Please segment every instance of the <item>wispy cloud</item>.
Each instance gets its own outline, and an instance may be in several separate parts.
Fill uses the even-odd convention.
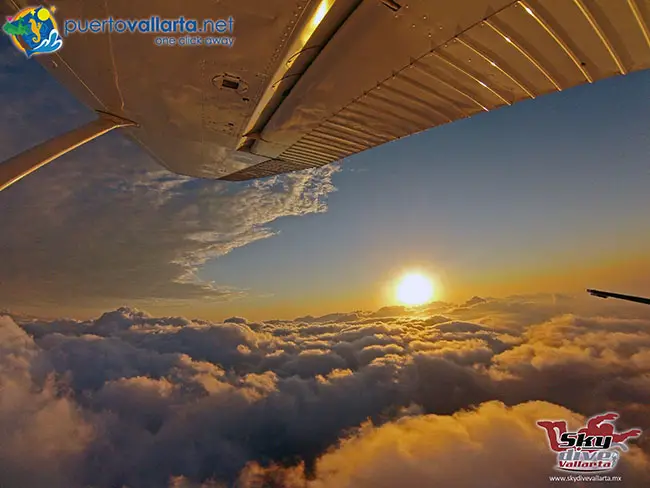
[[[0,252],[3,262],[0,292],[2,305],[18,306],[28,304],[32,307],[48,303],[63,306],[114,306],[120,303],[156,299],[190,300],[199,298],[222,299],[236,297],[242,292],[219,284],[202,282],[196,278],[197,267],[234,249],[274,235],[271,223],[282,217],[303,215],[326,211],[326,197],[334,190],[331,178],[337,167],[333,166],[245,184],[231,184],[206,180],[196,180],[171,174],[155,163],[133,143],[118,135],[109,135],[58,160],[0,194]],[[3,107],[3,118],[0,122],[0,160],[46,138],[85,122],[93,115],[77,103],[34,63],[27,63],[10,49],[0,49],[0,62],[6,75],[0,78],[0,103]]]

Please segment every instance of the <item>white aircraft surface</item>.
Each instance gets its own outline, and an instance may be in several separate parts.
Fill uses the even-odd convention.
[[[525,100],[614,76],[650,68],[650,0],[225,0],[218,2],[211,0],[57,0],[55,16],[60,28],[66,19],[147,18],[154,14],[162,18],[233,17],[233,46],[156,46],[153,33],[75,33],[65,36],[59,52],[34,57],[82,102],[99,113],[97,120],[0,163],[0,191],[58,156],[116,128],[148,150],[168,171],[193,177],[240,181],[322,166],[384,143],[443,124]],[[10,17],[29,5],[25,0],[0,0],[0,13]],[[511,135],[503,132],[503,144],[508,144]]]

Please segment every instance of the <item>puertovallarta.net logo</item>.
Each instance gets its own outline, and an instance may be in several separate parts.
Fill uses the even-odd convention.
[[[25,54],[28,59],[34,55],[54,53],[62,47],[63,43],[56,21],[53,15],[55,8],[51,7],[38,6],[24,8],[15,15],[11,17],[7,17],[6,21],[2,27],[3,32],[9,36],[17,49]]]

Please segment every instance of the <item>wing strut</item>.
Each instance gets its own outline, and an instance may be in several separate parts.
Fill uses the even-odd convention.
[[[133,126],[137,126],[136,122],[102,111],[97,111],[99,117],[93,121],[73,130],[51,139],[21,153],[0,164],[0,192],[4,189],[57,158],[117,128]]]

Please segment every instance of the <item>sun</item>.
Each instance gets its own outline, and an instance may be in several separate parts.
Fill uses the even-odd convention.
[[[433,299],[435,292],[433,280],[421,273],[416,272],[412,272],[404,275],[400,278],[396,286],[395,291],[396,299],[401,303],[405,305],[414,306],[421,305],[430,301]]]

